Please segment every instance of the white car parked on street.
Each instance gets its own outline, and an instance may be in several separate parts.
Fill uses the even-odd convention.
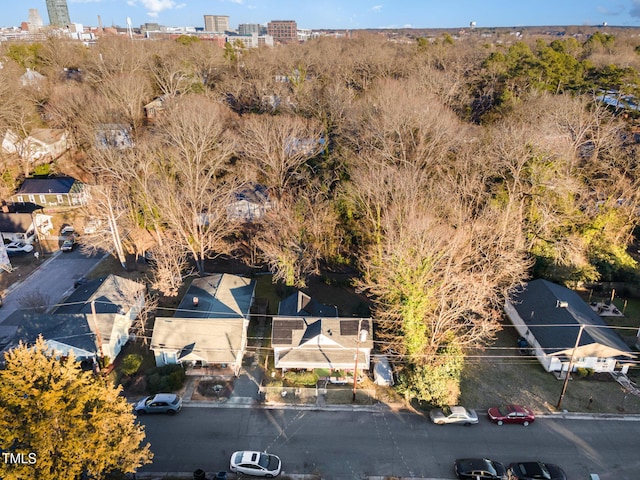
[[[255,476],[270,478],[278,476],[281,470],[281,460],[275,455],[269,454],[265,452],[251,451],[237,451],[232,454],[230,461],[230,469],[232,472]]]

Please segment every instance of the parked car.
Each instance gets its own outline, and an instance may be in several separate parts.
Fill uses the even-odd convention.
[[[169,415],[173,415],[179,412],[182,407],[182,399],[178,394],[163,393],[149,396],[142,399],[135,405],[134,410],[137,414],[160,413],[165,413]]]
[[[447,424],[461,424],[465,426],[478,423],[478,417],[476,411],[460,406],[446,406],[441,408],[432,409],[429,414],[431,419],[434,424],[442,425]]]
[[[454,469],[456,474],[459,479],[479,480],[507,480],[507,471],[503,464],[484,458],[468,458],[466,459],[457,459],[454,463]]]
[[[75,232],[75,231],[74,227],[68,224],[63,224],[60,229],[60,235],[67,235]]]
[[[61,251],[66,252],[70,252],[76,248],[77,244],[75,237],[69,237],[63,242],[60,248]]]
[[[566,480],[566,474],[559,466],[552,464],[547,464],[540,462],[520,462],[510,464],[508,468],[508,473],[513,480],[537,480],[541,479],[546,480]]]
[[[526,407],[519,405],[505,405],[497,407],[493,407],[488,410],[488,416],[490,420],[499,425],[506,423],[515,423],[527,426],[535,420],[535,416],[532,410]]]
[[[34,249],[33,245],[27,243],[23,243],[16,241],[9,243],[5,245],[6,252],[10,255],[15,254],[19,254],[32,252]]]
[[[236,451],[231,455],[230,464],[230,469],[232,472],[269,478],[273,478],[280,474],[281,468],[281,463],[280,458],[275,455],[269,454],[265,452],[249,451]]]

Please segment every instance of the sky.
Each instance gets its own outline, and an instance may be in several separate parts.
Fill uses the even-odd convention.
[[[320,29],[409,28],[453,28],[468,27],[472,21],[479,27],[558,26],[581,25],[640,26],[640,0],[256,0],[67,0],[71,22],[97,27],[99,15],[103,26],[126,26],[128,17],[134,27],[153,22],[164,26],[185,27],[204,27],[203,15],[228,15],[231,29],[236,29],[239,23],[254,23],[265,24],[272,20],[295,20],[299,28]],[[45,0],[0,0],[0,27],[19,26],[22,21],[27,21],[30,8],[37,8],[45,25],[49,23]]]

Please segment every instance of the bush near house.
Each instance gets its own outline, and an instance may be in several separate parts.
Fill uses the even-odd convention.
[[[143,360],[143,356],[139,354],[129,354],[124,357],[122,362],[121,369],[123,375],[128,376],[136,374],[140,368]]]
[[[147,378],[147,389],[150,394],[154,394],[162,392],[167,392],[180,390],[183,386],[186,378],[186,375],[183,366],[178,364],[179,365],[167,365],[159,368],[155,371],[149,374]]]
[[[308,372],[306,371],[297,372],[293,371],[287,371],[284,375],[284,386],[315,386],[319,378],[315,371]]]

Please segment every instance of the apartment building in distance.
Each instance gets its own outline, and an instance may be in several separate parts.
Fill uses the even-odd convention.
[[[292,20],[273,20],[268,23],[267,28],[268,35],[272,36],[275,43],[288,43],[297,42],[298,38],[297,25],[296,21]]]
[[[46,5],[49,18],[49,22],[51,26],[65,27],[71,24],[67,4],[67,0],[46,0]]]
[[[205,31],[208,32],[223,33],[230,30],[229,25],[229,16],[221,15],[204,15]]]
[[[263,25],[259,24],[238,24],[238,35],[251,35],[255,33],[259,35],[264,35],[267,33],[267,29]]]

